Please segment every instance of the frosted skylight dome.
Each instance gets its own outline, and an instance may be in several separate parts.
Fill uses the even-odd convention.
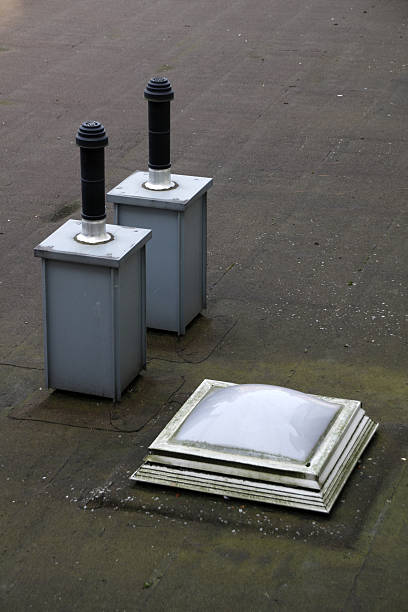
[[[174,441],[223,449],[227,452],[231,450],[262,454],[302,462],[306,461],[319,439],[324,433],[340,406],[300,392],[276,386],[251,384],[231,386],[217,390],[203,398],[188,416],[174,436]]]
[[[203,492],[325,512],[329,512],[356,463],[378,427],[365,413],[359,401],[309,395],[301,392],[276,386],[251,384],[243,385],[205,379],[198,387],[152,444],[143,463],[132,476],[130,480],[189,489]]]

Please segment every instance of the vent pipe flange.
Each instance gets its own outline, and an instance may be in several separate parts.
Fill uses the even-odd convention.
[[[148,83],[144,91],[144,96],[148,101],[148,120],[149,142],[149,178],[144,185],[145,188],[157,191],[171,189],[176,187],[176,183],[171,180],[170,143],[170,102],[174,97],[174,93],[172,89],[170,81],[165,77],[161,76],[154,76]]]
[[[88,244],[98,244],[107,242],[113,239],[112,235],[106,232],[105,187],[104,147],[108,145],[108,139],[103,125],[97,121],[86,121],[81,124],[76,136],[76,143],[80,148],[81,180],[82,206],[82,232],[75,237],[77,241]]]

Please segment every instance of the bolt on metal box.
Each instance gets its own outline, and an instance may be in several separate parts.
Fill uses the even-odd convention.
[[[176,332],[180,335],[185,333],[186,325],[206,307],[207,226],[207,192],[213,182],[211,178],[172,174],[171,177],[175,184],[174,188],[155,191],[144,187],[149,178],[149,172],[135,172],[108,193],[107,201],[114,203],[115,223],[122,226],[141,227],[152,229],[153,238],[147,246],[146,277],[147,327]]]
[[[145,276],[145,245],[152,235],[150,230],[107,225],[106,229],[113,239],[108,242],[97,244],[85,244],[74,239],[81,231],[81,221],[69,220],[42,242],[34,250],[35,256],[42,258],[43,311],[46,384],[51,388],[96,395],[119,400],[122,392],[146,365]]]

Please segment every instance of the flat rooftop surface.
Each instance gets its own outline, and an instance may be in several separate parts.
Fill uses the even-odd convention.
[[[407,10],[406,1],[253,0],[191,2],[187,0],[50,1],[4,0],[0,7],[0,153],[1,316],[0,321],[0,608],[6,610],[188,611],[193,610],[402,610],[408,607],[407,461],[408,457],[407,250],[407,103],[408,99]],[[208,309],[190,325],[184,337],[152,331],[148,335],[148,370],[134,381],[121,404],[44,390],[40,264],[32,249],[69,218],[80,219],[79,151],[75,144],[75,132],[85,119],[103,122],[111,143],[106,150],[107,191],[147,164],[147,107],[142,91],[155,73],[169,77],[176,95],[172,104],[172,157],[174,173],[215,178],[208,196]],[[156,487],[132,486],[127,477],[140,465],[148,446],[203,378],[284,386],[320,395],[361,400],[366,413],[381,425],[329,516]]]

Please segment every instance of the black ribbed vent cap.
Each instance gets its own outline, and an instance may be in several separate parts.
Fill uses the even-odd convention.
[[[76,136],[76,144],[85,148],[100,148],[106,146],[108,143],[108,138],[106,134],[104,126],[99,121],[84,121],[81,125]]]
[[[149,100],[158,102],[172,100],[174,97],[174,92],[172,89],[170,81],[166,77],[160,76],[156,76],[151,78],[146,87],[144,91],[144,96]]]

